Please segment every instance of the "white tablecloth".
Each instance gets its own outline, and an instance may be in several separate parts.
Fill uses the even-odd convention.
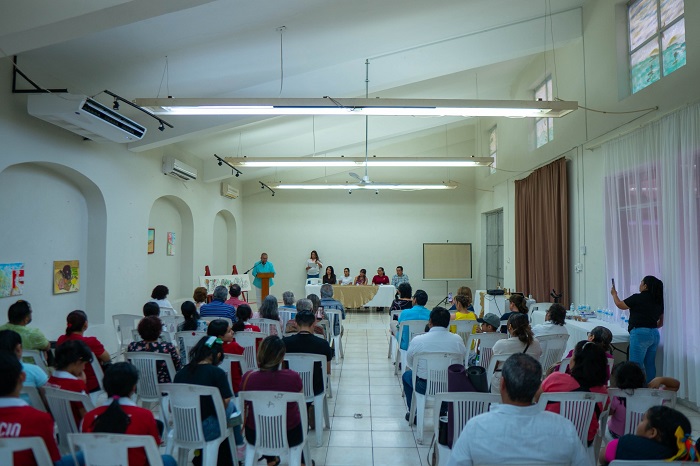
[[[619,324],[605,322],[595,318],[591,318],[586,322],[581,322],[567,319],[565,326],[568,331],[570,336],[567,345],[566,352],[574,348],[579,341],[587,339],[587,333],[597,326],[603,326],[609,329],[612,333],[613,337],[612,342],[615,348],[624,352],[629,343],[629,334],[627,330],[622,328]],[[532,326],[544,323],[544,320],[546,311],[540,309],[531,313],[531,318]]]
[[[363,307],[389,307],[392,305],[396,292],[396,288],[392,285],[382,285],[377,288],[377,293],[373,296],[371,300],[363,304]],[[320,291],[321,285],[305,285],[305,291],[306,295],[315,294],[320,297]],[[334,290],[338,288],[340,286],[334,286]],[[348,285],[342,288],[348,287],[353,285]]]

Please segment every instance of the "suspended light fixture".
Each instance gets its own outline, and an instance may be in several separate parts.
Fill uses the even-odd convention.
[[[270,188],[282,190],[343,190],[347,191],[356,190],[394,190],[403,191],[426,190],[448,190],[457,188],[457,183],[453,182],[449,182],[440,184],[403,184],[375,183],[371,182],[364,184],[273,184],[269,184]]]
[[[493,157],[444,158],[372,158],[368,159],[348,157],[336,157],[332,158],[324,157],[277,158],[242,158],[226,157],[225,161],[235,167],[258,168],[290,168],[299,167],[303,168],[320,167],[362,167],[366,165],[370,167],[421,167],[425,168],[434,167],[464,167],[487,166],[493,163]]]

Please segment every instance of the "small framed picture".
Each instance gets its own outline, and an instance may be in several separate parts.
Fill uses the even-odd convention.
[[[155,229],[149,227],[148,232],[148,254],[153,254],[155,251],[155,247],[154,245],[155,241]]]

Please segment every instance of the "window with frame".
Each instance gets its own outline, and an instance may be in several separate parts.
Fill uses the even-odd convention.
[[[634,0],[629,2],[627,7],[628,19],[629,59],[630,72],[631,92],[636,93],[686,64],[686,48],[684,14],[684,0]]]
[[[493,157],[493,162],[490,169],[490,173],[492,174],[496,173],[497,161],[497,149],[498,145],[497,136],[497,126],[493,126],[489,131],[489,157]]]
[[[536,141],[536,147],[538,148],[553,140],[554,135],[553,130],[553,118],[540,118],[535,119]],[[535,100],[542,101],[552,101],[552,81],[551,76],[545,79],[535,90]]]

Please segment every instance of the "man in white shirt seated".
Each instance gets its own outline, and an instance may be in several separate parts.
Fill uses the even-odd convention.
[[[470,419],[453,447],[448,466],[470,466],[474,464],[493,464],[562,463],[574,466],[590,466],[589,457],[572,423],[564,417],[544,410],[542,406],[533,405],[534,399],[540,388],[542,373],[542,368],[537,360],[525,353],[516,353],[508,358],[503,366],[500,387],[502,403],[492,405],[490,411]]]
[[[555,303],[548,309],[545,315],[545,321],[543,324],[539,324],[532,327],[532,331],[536,337],[551,335],[564,334],[568,335],[568,331],[565,326],[566,309],[561,304]]]
[[[429,329],[427,333],[415,336],[409,344],[406,357],[408,368],[413,367],[414,356],[419,353],[457,353],[461,355],[461,360],[464,361],[466,354],[466,348],[461,337],[448,331],[448,327],[450,323],[450,314],[448,310],[442,307],[435,307],[430,313],[428,325]],[[427,368],[424,362],[419,360],[416,369],[416,393],[425,394],[426,390]],[[410,412],[413,393],[412,370],[408,369],[403,375],[402,379],[407,405]],[[405,418],[408,419],[408,413]]]

